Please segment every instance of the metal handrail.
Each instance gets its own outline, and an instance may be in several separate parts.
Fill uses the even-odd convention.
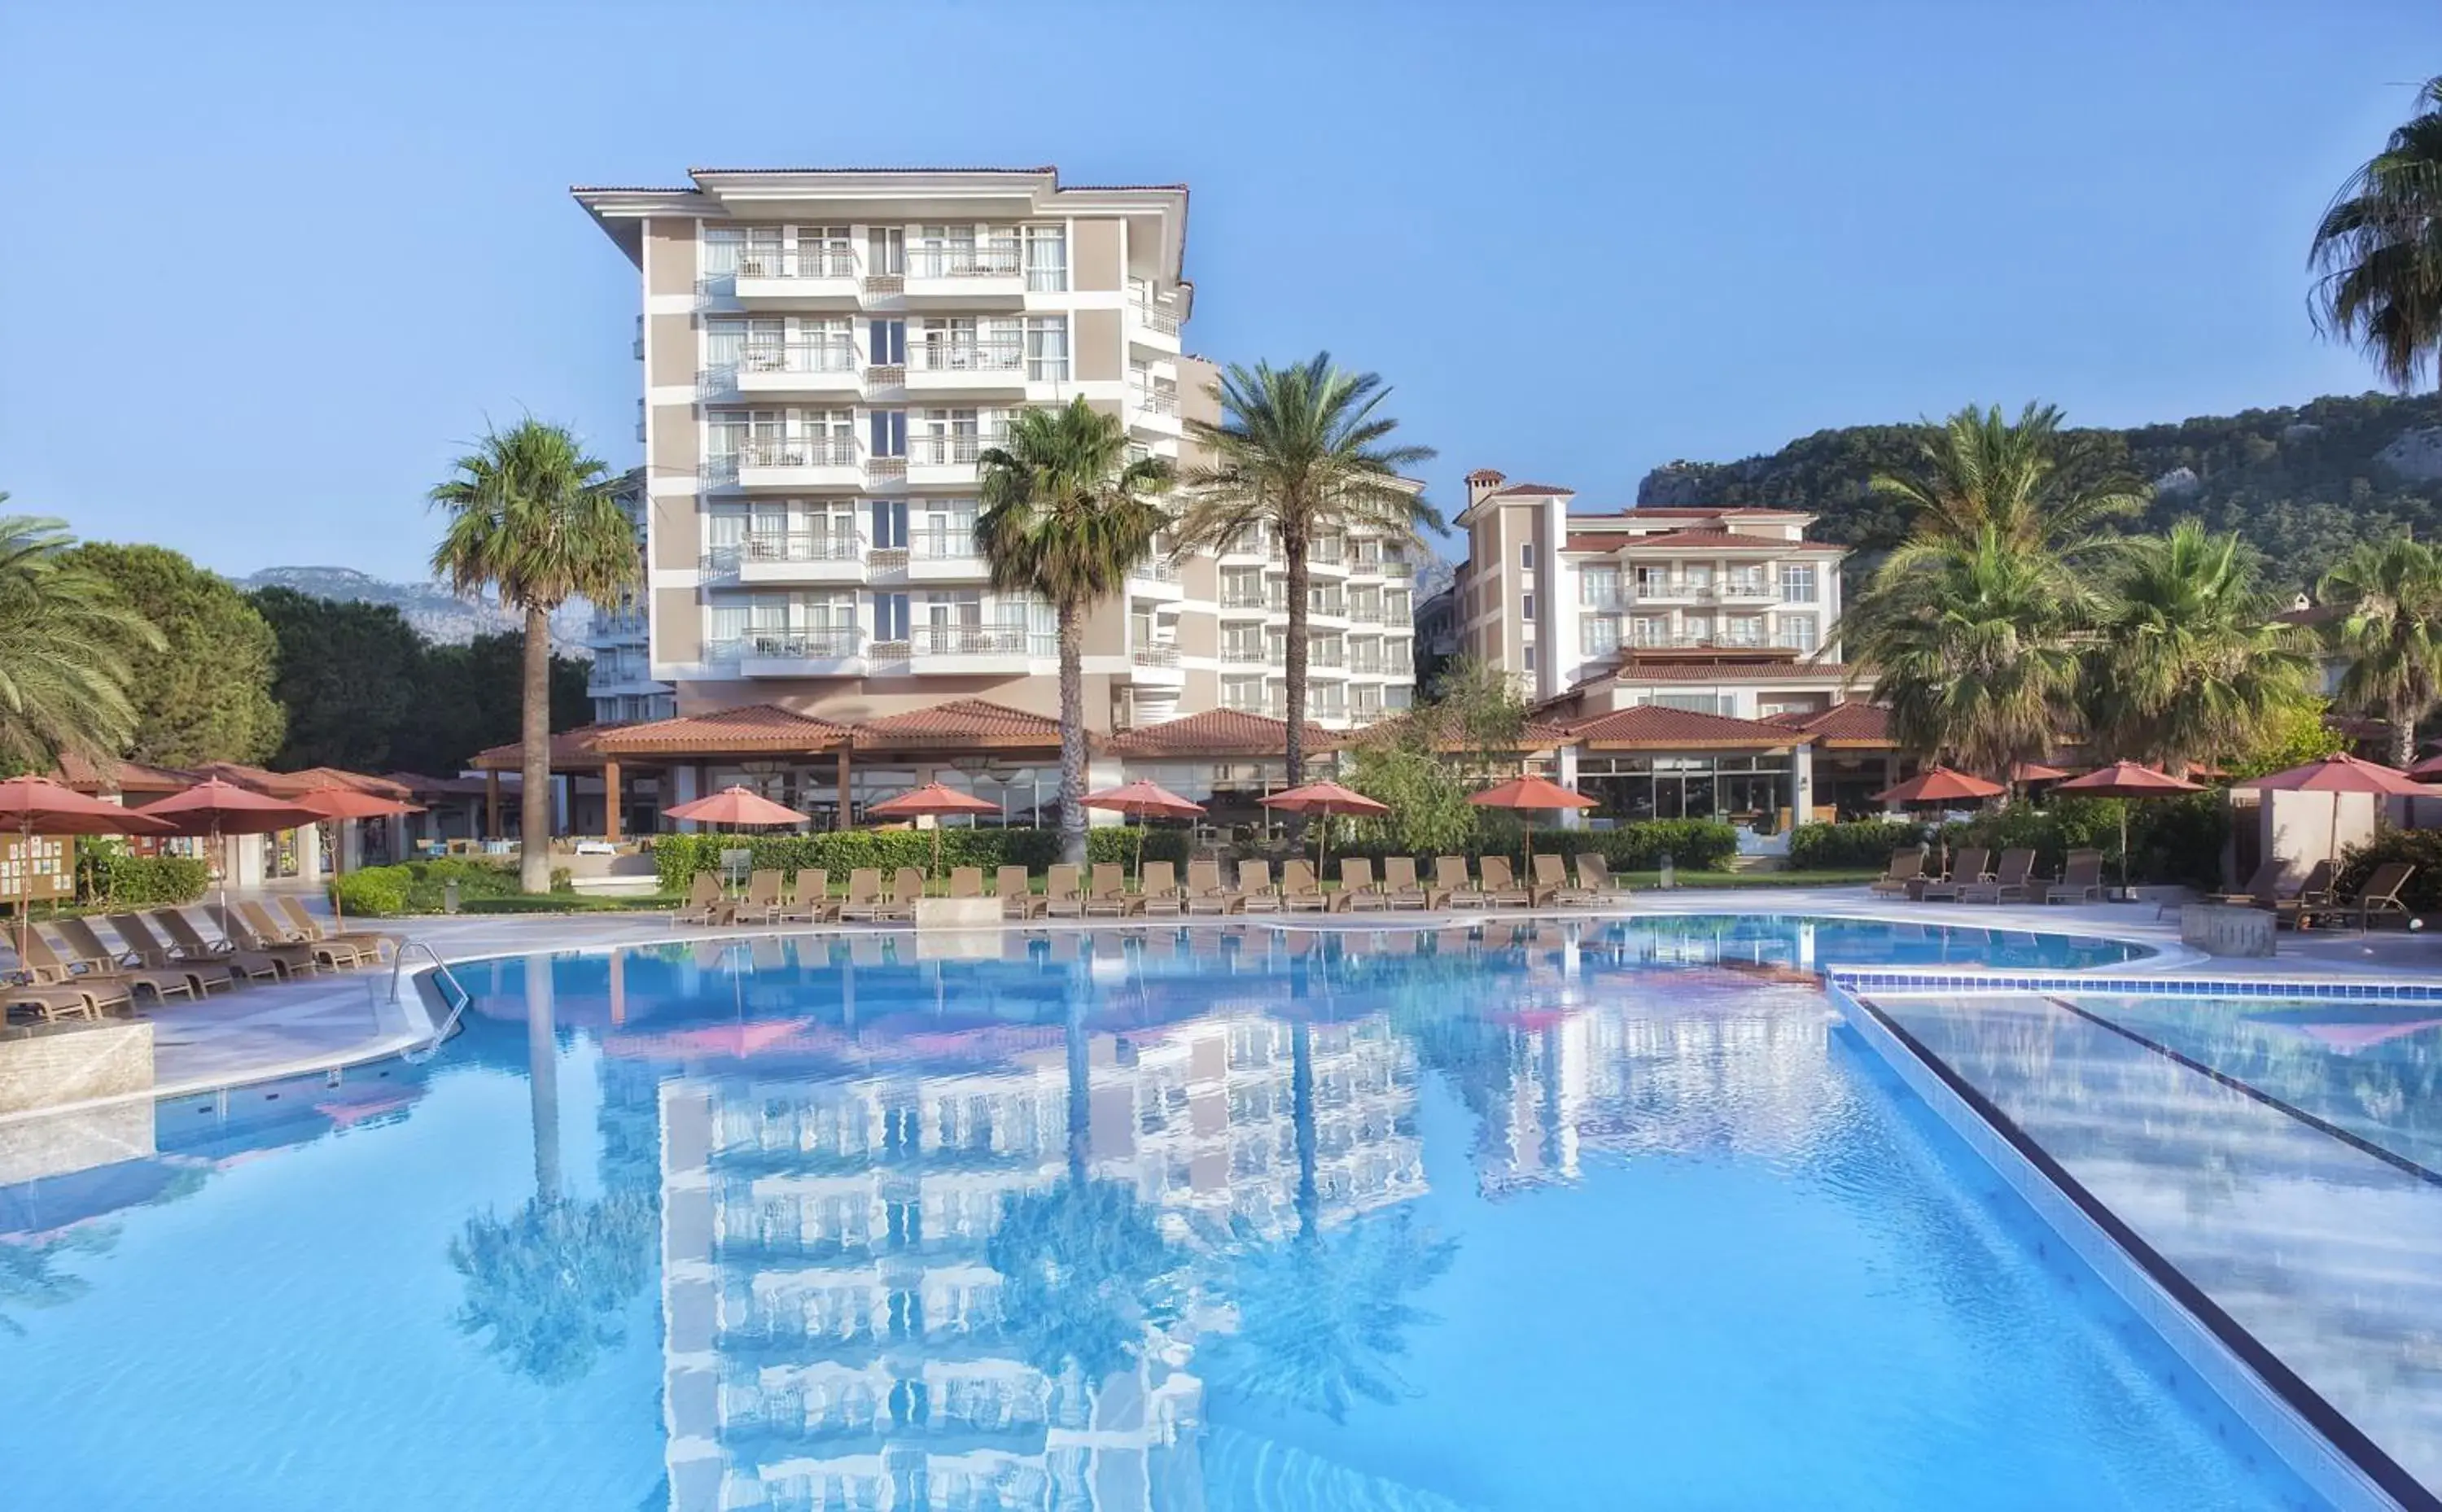
[[[429,1061],[455,1029],[472,1001],[471,994],[457,978],[446,962],[428,941],[410,938],[401,940],[393,954],[393,969],[389,1000],[392,1005],[398,1004],[405,962],[410,951],[422,950],[456,999],[446,1017],[425,1045],[403,1051],[403,1057],[412,1065]]]

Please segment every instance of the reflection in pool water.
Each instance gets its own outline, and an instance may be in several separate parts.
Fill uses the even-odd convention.
[[[999,960],[920,962],[904,938],[710,944],[476,967],[469,1029],[433,1065],[162,1105],[155,1157],[4,1189],[0,1274],[52,1278],[1,1296],[0,1452],[35,1503],[425,1508],[485,1503],[578,1508],[1551,1508],[1623,1506],[2268,1507],[2315,1505],[2135,1321],[2044,1257],[2035,1222],[1835,1032],[1822,996],[1777,967],[1971,944],[1853,924],[1654,920],[1443,932],[1245,929],[1007,936]],[[2019,936],[1990,950],[2087,951]]]

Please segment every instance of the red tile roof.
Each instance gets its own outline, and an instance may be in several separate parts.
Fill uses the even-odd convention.
[[[1646,703],[1577,721],[1569,727],[1569,737],[1585,745],[1631,749],[1773,749],[1801,742],[1790,730],[1777,725]]]
[[[1135,729],[1110,738],[1106,748],[1114,754],[1141,756],[1242,756],[1251,758],[1285,756],[1288,726],[1285,720],[1241,710],[1216,709]],[[1345,736],[1309,723],[1304,728],[1303,745],[1309,753],[1330,749]]]
[[[596,765],[601,756],[672,753],[811,753],[836,749],[848,733],[842,725],[767,702],[632,725],[593,728],[569,734],[587,737],[583,744]],[[558,763],[561,742],[571,737],[554,737],[555,765]],[[477,758],[476,766],[488,765],[489,751]]]
[[[1664,682],[1767,682],[1845,678],[1850,670],[1844,664],[1809,664],[1802,661],[1627,661],[1603,676],[1613,683]]]
[[[1573,533],[1564,538],[1563,551],[1610,552],[1625,546],[1713,547],[1739,549],[1764,549],[1786,553],[1845,552],[1846,548],[1831,543],[1805,539],[1786,540],[1724,530],[1688,527],[1643,534],[1607,533]]]
[[[1887,748],[1893,745],[1889,730],[1889,710],[1881,705],[1858,700],[1836,703],[1824,710],[1787,713],[1767,717],[1767,721],[1808,735],[1816,744],[1829,746]]]
[[[1394,738],[1406,723],[1417,719],[1422,710],[1388,716],[1369,726],[1333,733],[1330,738],[1335,748],[1346,748],[1360,745],[1372,739]],[[1521,752],[1548,750],[1570,742],[1564,724],[1532,715],[1522,724],[1519,740],[1512,749]],[[1453,736],[1436,742],[1440,750],[1453,751],[1464,749],[1465,741]]]
[[[1530,483],[1521,483],[1504,485],[1486,497],[1523,496],[1544,497],[1558,496],[1574,496],[1575,490],[1553,485]]]
[[[184,772],[124,760],[107,759],[98,762],[64,752],[58,760],[55,779],[71,788],[87,792],[169,793],[183,791],[195,780]]]
[[[1766,518],[1800,518],[1810,512],[1760,506],[1704,505],[1701,506],[1636,506],[1607,516],[1584,516],[1628,521],[1640,518],[1714,518],[1728,515]]]
[[[982,700],[962,699],[858,723],[852,731],[855,750],[898,750],[952,745],[992,747],[1057,747],[1061,738],[1058,720]]]

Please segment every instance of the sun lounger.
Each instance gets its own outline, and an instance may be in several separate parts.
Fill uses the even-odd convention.
[[[87,972],[72,972],[67,961],[56,954],[37,929],[26,933],[16,973],[27,985],[40,989],[58,988],[81,994],[99,1014],[119,1007],[133,1009],[134,984],[124,979]],[[12,944],[18,940],[14,929],[4,931]]]
[[[2212,904],[2270,908],[2280,896],[2280,879],[2285,868],[2279,860],[2268,859],[2259,865],[2253,875],[2235,890],[2206,894],[2202,901]]]
[[[691,881],[686,903],[673,915],[674,922],[709,926],[729,923],[733,917],[732,906],[725,897],[720,878],[712,872],[699,872]]]
[[[2299,926],[2301,920],[2312,915],[2326,914],[2340,904],[2334,886],[2336,868],[2331,861],[2314,862],[2295,891],[2275,898],[2273,904],[2277,925]]]
[[[1004,918],[1023,920],[1038,917],[1042,910],[1043,900],[1033,892],[1030,873],[1022,865],[1005,865],[997,867],[993,886],[994,894],[1001,900]]]
[[[2293,906],[2299,928],[2311,928],[2354,917],[2360,931],[2367,929],[2374,918],[2393,914],[2405,916],[2410,912],[2400,894],[2416,868],[2406,863],[2384,863],[2376,867],[2354,898],[2342,895],[2335,888],[2321,903],[2300,902]]]
[[[1339,864],[1341,887],[1335,902],[1335,911],[1345,912],[1371,909],[1387,909],[1390,905],[1389,894],[1375,880],[1370,858],[1342,858]]]
[[[1165,861],[1143,862],[1138,912],[1177,915],[1183,911],[1187,896],[1176,881],[1175,864]]]
[[[1219,863],[1211,861],[1193,861],[1188,865],[1185,903],[1188,914],[1208,913],[1228,915],[1244,913],[1244,895],[1222,884]]]
[[[1538,854],[1534,859],[1532,882],[1540,896],[1540,902],[1546,904],[1571,906],[1590,905],[1599,901],[1597,892],[1579,882],[1576,886],[1570,884],[1563,858],[1556,854]]]
[[[1478,868],[1482,883],[1481,890],[1487,904],[1494,906],[1533,906],[1536,901],[1532,890],[1516,880],[1510,861],[1505,856],[1485,855],[1478,858]]]
[[[1311,863],[1300,858],[1284,862],[1280,891],[1281,905],[1285,911],[1328,911],[1331,898],[1321,888]]]
[[[1072,864],[1055,864],[1048,869],[1046,890],[1041,907],[1041,916],[1047,918],[1082,918],[1085,908],[1080,868]]]
[[[1277,911],[1282,907],[1282,901],[1272,882],[1268,861],[1246,860],[1238,864],[1237,889],[1243,900],[1239,912],[1248,913]]]
[[[1465,857],[1439,856],[1435,862],[1435,886],[1443,895],[1446,906],[1486,906],[1489,901],[1486,890],[1477,885],[1470,877]]]
[[[318,969],[310,953],[293,948],[267,950],[248,946],[242,939],[228,938],[217,943],[207,940],[179,908],[170,907],[155,911],[151,917],[166,930],[182,954],[224,959],[249,975],[295,976],[301,970],[309,973]]]
[[[1427,910],[1447,906],[1448,899],[1445,893],[1419,881],[1413,857],[1391,856],[1384,858],[1382,865],[1382,887],[1388,908],[1394,909],[1412,907]]]
[[[122,967],[139,967],[154,971],[176,971],[189,979],[195,996],[233,986],[235,978],[227,966],[210,962],[174,962],[164,951],[144,951],[123,938],[117,951],[104,943],[89,920],[72,917],[57,920],[54,925],[76,957],[86,960],[106,960]]]
[[[2031,886],[2030,896],[2035,901],[2047,903],[2100,902],[2103,894],[2103,856],[2099,850],[2081,848],[2069,852],[2065,862],[2062,877],[2056,881],[2037,882]]]
[[[732,922],[770,923],[777,921],[782,908],[782,876],[778,868],[756,868],[751,872],[746,893],[733,907]]]
[[[174,992],[191,998],[199,994],[196,983],[187,973],[173,969],[155,969],[122,965],[86,931],[85,936],[93,947],[89,953],[61,928],[68,920],[52,924],[63,936],[57,946],[36,925],[24,934],[24,964],[32,971],[36,984],[80,985],[86,982],[108,983],[130,989],[142,988],[152,991],[156,1003]]]
[[[1922,847],[1894,849],[1885,874],[1868,884],[1869,893],[1875,896],[1903,897],[1908,893],[1909,884],[1923,878],[1926,856]]]
[[[978,899],[983,897],[983,876],[980,866],[964,865],[952,868],[948,881],[947,896],[953,899]]]
[[[1959,901],[1963,887],[1986,880],[1990,854],[1989,848],[1962,847],[1953,853],[1951,867],[1945,877],[1925,881],[1918,897],[1923,901]]]
[[[896,869],[888,898],[880,904],[874,916],[877,921],[889,920],[912,922],[916,919],[917,904],[925,896],[926,886],[923,869],[913,866],[902,866]]]
[[[261,902],[240,902],[217,913],[226,935],[249,948],[269,950],[293,948],[306,950],[318,965],[334,969],[353,968],[379,960],[378,949],[299,934],[282,923]]]
[[[1088,916],[1125,917],[1138,911],[1138,900],[1127,890],[1125,867],[1116,863],[1095,863],[1090,865],[1090,885],[1084,903],[1084,913]]]
[[[276,979],[284,975],[275,961],[210,947],[188,925],[183,937],[156,915],[149,916],[129,913],[109,915],[109,922],[119,938],[149,964],[210,965],[255,979]]]
[[[46,1022],[56,1022],[70,1018],[99,1020],[103,1012],[91,994],[72,985],[45,985],[23,981],[0,982],[0,1019],[10,1010],[25,1010]]]
[[[827,868],[798,868],[792,873],[788,896],[777,915],[779,921],[816,923],[837,920],[839,914],[838,902],[829,894]]]
[[[1609,871],[1607,859],[1601,852],[1583,852],[1574,858],[1576,873],[1579,888],[1593,894],[1596,904],[1624,901],[1631,895],[1631,889],[1627,884],[1614,878]]]
[[[310,913],[298,899],[283,895],[273,902],[278,918],[302,938],[344,941],[381,959],[395,954],[407,938],[403,933],[325,924]]]
[[[845,920],[877,921],[884,907],[881,871],[873,867],[851,868],[846,895],[839,911],[839,917]]]
[[[1978,881],[1962,884],[1959,894],[1960,902],[1996,903],[2026,900],[2029,896],[2035,856],[2032,847],[2010,847],[2003,850],[1992,875]]]

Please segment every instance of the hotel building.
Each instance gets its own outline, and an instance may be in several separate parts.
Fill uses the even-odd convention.
[[[1642,507],[1609,513],[1575,513],[1572,490],[1538,483],[1514,483],[1485,468],[1467,476],[1467,503],[1455,521],[1467,535],[1468,556],[1454,588],[1458,643],[1464,652],[1514,676],[1531,698],[1555,717],[1584,719],[1643,704],[1749,720],[1823,711],[1842,699],[1850,675],[1825,642],[1840,611],[1841,546],[1804,537],[1814,517],[1800,510],[1730,507]]]
[[[1053,170],[699,170],[680,188],[579,188],[573,193],[638,269],[646,592],[605,614],[596,712],[606,722],[765,705],[838,724],[857,724],[966,699],[1032,715],[1056,715],[1054,625],[1048,604],[993,588],[974,543],[981,456],[1018,409],[1083,400],[1122,421],[1136,451],[1194,465],[1182,423],[1212,414],[1211,368],[1181,348],[1195,292],[1184,273],[1187,191],[1178,186],[1064,187]],[[1161,542],[1085,627],[1086,722],[1097,733],[1133,730],[1219,708],[1279,714],[1285,610],[1277,545],[1254,535],[1221,553],[1175,559]],[[1412,690],[1411,565],[1385,541],[1322,541],[1314,562],[1311,719],[1332,727],[1407,706]]]

